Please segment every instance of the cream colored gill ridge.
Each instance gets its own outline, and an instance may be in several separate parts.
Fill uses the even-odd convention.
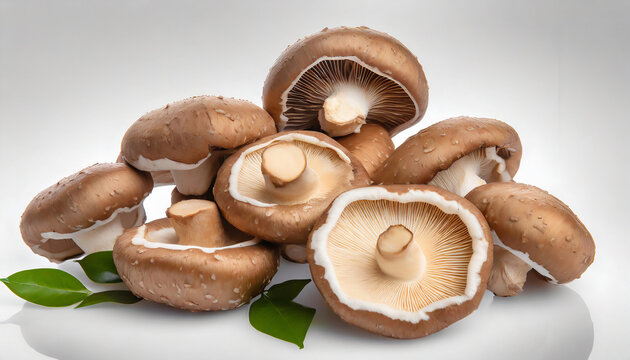
[[[406,88],[400,83],[390,76],[386,74],[378,68],[367,64],[355,56],[341,56],[333,57],[325,56],[318,59],[311,64],[298,75],[287,89],[281,94],[281,101],[282,111],[280,114],[280,118],[282,122],[282,126],[279,128],[284,128],[289,119],[283,114],[288,110],[286,106],[289,92],[290,92],[305,73],[318,64],[323,61],[330,60],[348,60],[353,61],[375,73],[378,75],[388,79],[397,84],[407,95],[414,105],[416,112],[413,118],[408,121],[413,122],[420,116],[418,105],[416,101]]]
[[[173,227],[168,227],[157,230],[151,231],[147,234],[146,225],[144,225],[136,229],[136,232],[131,241],[133,245],[154,249],[163,249],[183,251],[193,249],[197,249],[209,254],[219,251],[228,249],[239,248],[256,245],[260,243],[260,239],[256,238],[246,241],[227,246],[212,248],[190,245],[183,245],[177,244],[178,239]],[[151,240],[147,239],[148,236]]]
[[[474,298],[481,283],[480,271],[487,258],[487,253],[489,244],[484,236],[484,232],[477,218],[469,211],[453,200],[447,200],[437,193],[423,190],[411,190],[402,194],[391,192],[381,187],[356,188],[342,194],[333,202],[325,221],[312,235],[310,246],[314,251],[314,262],[325,269],[324,277],[327,281],[340,302],[355,310],[364,310],[380,313],[392,319],[417,323],[423,320],[428,320],[430,312],[453,305],[457,305]],[[328,251],[328,245],[329,237],[346,207],[353,202],[361,200],[371,200],[375,201],[386,200],[402,203],[425,203],[436,207],[444,213],[457,215],[464,225],[472,244],[472,253],[468,261],[465,274],[466,284],[462,295],[450,296],[428,304],[414,311],[408,311],[386,304],[367,301],[351,297],[341,286],[333,263]],[[394,224],[400,219],[394,218],[388,220]],[[407,283],[399,280],[397,284]]]
[[[126,228],[123,224],[121,215],[126,215],[138,210],[136,220],[128,227],[136,227],[142,224],[145,219],[145,214],[142,201],[140,204],[130,208],[118,208],[106,220],[97,220],[89,227],[70,233],[45,232],[40,234],[43,243],[49,240],[56,240],[71,239],[87,254],[98,251],[111,250],[118,236],[122,234]]]
[[[344,163],[350,166],[351,162],[350,158],[340,149],[326,142],[320,140],[315,137],[297,133],[290,133],[285,135],[279,136],[269,141],[252,147],[243,152],[235,162],[230,170],[229,183],[229,194],[237,201],[248,203],[255,206],[262,207],[272,207],[280,204],[265,202],[240,193],[238,186],[239,179],[244,162],[247,156],[268,146],[272,143],[280,141],[296,141],[310,144],[334,151]],[[261,170],[259,168],[255,170],[260,173],[260,178],[263,179]]]
[[[123,159],[131,164],[136,168],[145,171],[159,171],[168,170],[177,171],[182,170],[182,171],[195,169],[207,160],[213,155],[211,151],[207,156],[192,164],[183,163],[172,160],[167,158],[159,159],[154,160],[148,159],[141,155],[139,155],[138,160],[134,161],[129,161],[123,155]]]
[[[550,273],[550,272],[541,265],[537,263],[530,258],[528,253],[513,249],[504,244],[498,236],[494,230],[492,230],[492,235],[494,244],[501,247],[505,249],[515,256],[528,265],[540,274],[547,278],[550,283],[554,284],[558,284],[558,281]]]

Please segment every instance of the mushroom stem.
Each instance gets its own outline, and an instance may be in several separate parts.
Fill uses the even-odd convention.
[[[267,190],[280,200],[285,201],[307,197],[317,188],[318,180],[317,174],[308,167],[306,157],[302,149],[290,142],[278,142],[265,149],[262,153],[261,169],[266,183]]]
[[[318,117],[321,129],[327,133],[332,137],[344,136],[359,131],[360,127],[364,124],[371,105],[369,99],[365,90],[357,86],[351,85],[344,85],[335,90],[324,102],[322,108],[319,112]]]
[[[125,229],[138,226],[144,222],[145,218],[144,208],[140,206],[133,211],[121,212],[116,215],[108,222],[75,233],[70,236],[65,236],[71,238],[81,249],[86,254],[102,251],[112,250],[116,239],[123,233]]]
[[[180,193],[184,195],[201,195],[207,192],[221,164],[222,156],[217,156],[216,154],[212,154],[195,168],[187,170],[173,170],[171,171],[175,185]]]
[[[499,246],[495,246],[493,250],[493,265],[488,282],[488,289],[498,296],[515,296],[523,290],[523,286],[526,280],[527,273],[533,268],[529,265],[505,249]]]
[[[437,173],[434,177],[428,184],[437,186],[457,194],[457,195],[464,196],[477,187],[485,184],[489,181],[508,181],[512,179],[506,169],[505,160],[496,153],[496,147],[487,147],[478,149],[462,157],[451,164],[448,168]]]
[[[281,248],[281,253],[284,258],[292,262],[303,264],[307,262],[307,249],[305,244],[284,244]]]
[[[193,199],[180,201],[168,208],[166,214],[178,237],[178,244],[185,245],[191,245],[205,247],[221,247],[227,245],[228,241],[222,223],[219,211],[215,203],[207,200]]]
[[[420,245],[415,241],[412,232],[402,225],[393,225],[381,234],[377,241],[375,258],[380,270],[385,274],[403,280],[415,280],[420,278],[424,274],[426,261]]]

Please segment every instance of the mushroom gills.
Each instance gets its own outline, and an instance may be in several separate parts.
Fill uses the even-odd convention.
[[[497,154],[497,147],[492,147],[480,148],[462,157],[454,162],[446,169],[438,172],[428,184],[434,185],[462,196],[464,196],[473,189],[492,181],[510,181],[511,177],[506,167],[505,160]]]
[[[362,303],[381,304],[406,312],[416,312],[438,303],[442,303],[448,299],[459,299],[466,295],[469,266],[473,252],[473,240],[467,226],[458,215],[446,213],[435,205],[421,202],[401,202],[386,200],[357,200],[347,205],[329,234],[326,246],[335,275],[335,280],[348,298]],[[407,245],[409,252],[398,258],[404,264],[409,256],[408,268],[390,266],[378,258],[379,237],[382,252],[396,253],[395,248],[402,243]],[[390,227],[393,223],[409,230],[399,229],[394,233]],[[410,243],[408,235],[403,235],[407,230],[414,235]],[[416,269],[412,274],[404,274],[409,268]],[[388,274],[382,268],[393,270]],[[391,238],[384,244],[384,238]]]
[[[191,169],[181,170],[171,170],[172,176],[178,191],[184,195],[202,195],[207,192],[221,164],[222,156],[211,154],[197,166]]]
[[[116,240],[126,229],[139,226],[147,219],[141,202],[140,204],[132,208],[121,208],[116,210],[108,219],[101,221],[97,221],[91,226],[73,233],[65,233],[48,232],[40,234],[44,242],[71,239],[81,248],[85,254],[89,254],[100,251],[112,250]]]
[[[346,135],[358,131],[361,125],[367,122],[381,123],[388,131],[402,123],[400,119],[412,120],[417,114],[417,105],[402,85],[377,69],[373,69],[354,56],[348,57],[323,57],[317,60],[308,68],[304,70],[283,96],[283,111],[281,116],[287,124],[285,130],[290,130],[312,128],[309,124],[320,122],[321,128],[333,137]],[[396,111],[392,111],[392,104],[396,104]]]
[[[349,184],[354,177],[350,159],[340,150],[327,143],[305,135],[289,133],[273,140],[250,149],[242,154],[240,158],[233,166],[230,181],[230,194],[237,200],[258,206],[269,207],[277,205],[287,205],[304,204],[314,198],[322,198],[335,191],[343,184]],[[287,143],[299,148],[303,152],[306,159],[306,167],[303,173],[293,182],[279,187],[274,185],[271,178],[264,175],[262,153],[266,152],[273,156],[275,151],[266,151],[276,144],[285,144]],[[278,156],[285,157],[280,150]]]

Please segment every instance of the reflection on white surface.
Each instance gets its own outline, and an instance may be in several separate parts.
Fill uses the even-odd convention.
[[[344,323],[328,308],[311,282],[297,300],[304,304],[318,309],[306,339],[304,350],[257,332],[248,324],[248,306],[233,311],[206,313],[192,313],[145,301],[129,306],[106,304],[80,309],[53,309],[27,304],[0,327],[10,324],[18,325],[27,344],[41,354],[60,359],[175,358],[190,358],[203,354],[224,354],[226,358],[266,358],[272,356],[278,359],[293,357],[325,359],[338,354],[340,350],[350,346],[354,355],[363,359],[387,359],[395,352],[397,359],[416,358],[420,353],[424,359],[456,359],[465,354],[471,358],[502,359],[587,359],[592,350],[594,334],[590,313],[581,297],[567,286],[551,286],[534,276],[530,276],[524,292],[515,298],[498,298],[487,292],[478,310],[470,316],[440,332],[421,339],[411,340],[397,340],[374,335]],[[307,266],[283,262],[275,283],[291,278],[309,277]],[[260,349],[267,349],[269,356],[261,356]]]

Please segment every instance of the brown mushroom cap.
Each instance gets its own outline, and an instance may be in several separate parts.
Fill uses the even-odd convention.
[[[214,197],[223,214],[230,223],[243,231],[268,241],[286,243],[305,243],[309,232],[315,222],[337,195],[353,187],[369,185],[369,179],[363,166],[339,144],[324,134],[310,131],[280,132],[259,140],[242,148],[227,159],[219,170],[214,189]],[[261,169],[262,153],[266,148],[279,142],[290,142],[304,151],[307,159],[307,167],[312,168],[318,181],[314,191],[298,199],[279,200],[269,190]]]
[[[207,248],[196,246],[177,245],[177,237],[168,219],[159,219],[137,228],[127,230],[116,242],[113,253],[115,265],[125,284],[134,294],[148,300],[191,311],[226,310],[236,308],[248,302],[262,291],[276,272],[279,265],[279,252],[276,247],[255,239],[220,248]],[[241,238],[247,235],[241,234]]]
[[[514,129],[507,124],[498,120],[482,118],[462,117],[456,117],[439,122],[424,129],[408,139],[396,149],[383,166],[375,178],[375,183],[390,184],[425,184],[430,182],[440,171],[448,169],[455,161],[477,150],[496,146],[497,155],[505,161],[505,169],[513,178],[519,168],[522,152],[522,148],[519,136]],[[500,179],[489,178],[485,181],[496,181]]]
[[[193,176],[188,172],[198,168],[206,176],[204,189],[195,189],[187,195],[202,195],[207,189],[223,158],[223,154],[217,157],[217,151],[221,149],[233,149],[259,138],[276,132],[274,123],[270,116],[262,109],[248,101],[214,96],[197,96],[166,105],[162,108],[151,111],[140,118],[127,130],[122,141],[122,152],[123,159],[138,169],[153,172],[167,170],[173,171],[174,180],[180,190],[184,187],[178,183],[178,176]]]
[[[341,194],[320,219],[312,231],[307,247],[307,254],[313,280],[327,303],[344,321],[374,333],[397,338],[415,338],[425,336],[440,330],[469,314],[477,308],[484,293],[492,262],[492,243],[490,230],[483,216],[473,204],[458,196],[436,187],[421,185],[389,185],[357,188]],[[421,277],[413,280],[400,279],[384,274],[376,254],[378,240],[393,225],[401,225],[413,233],[413,239],[425,255],[425,265]]]
[[[95,227],[108,220],[123,210],[129,210],[129,215],[122,219],[124,227],[137,226],[138,220],[144,221],[144,214],[139,214],[132,210],[141,205],[143,200],[152,191],[153,183],[149,173],[138,171],[123,163],[95,164],[63,179],[39,193],[27,206],[21,218],[20,228],[24,241],[33,251],[54,261],[62,261],[70,257],[81,254],[83,250],[71,239],[74,233]],[[52,233],[59,235],[68,235],[67,239],[57,236],[53,238],[46,237]]]
[[[395,147],[393,142],[388,132],[382,127],[376,124],[366,124],[361,127],[359,132],[355,133],[336,139],[344,147],[361,162],[372,179],[384,163],[394,151]]]
[[[481,186],[470,192],[466,197],[481,210],[502,246],[523,260],[525,256],[529,258],[528,264],[557,283],[565,283],[578,278],[592,263],[595,253],[595,245],[590,233],[574,213],[563,202],[546,192],[534,186],[511,182],[493,183]]]
[[[364,27],[351,28],[341,27],[332,29],[325,29],[318,33],[307,36],[286,49],[275,62],[268,75],[263,88],[263,106],[273,117],[279,130],[319,129],[318,114],[326,99],[337,90],[338,85],[346,83],[366,90],[372,102],[365,120],[369,123],[378,123],[393,135],[417,123],[424,115],[428,101],[428,87],[422,67],[415,56],[400,42],[387,34]]]

